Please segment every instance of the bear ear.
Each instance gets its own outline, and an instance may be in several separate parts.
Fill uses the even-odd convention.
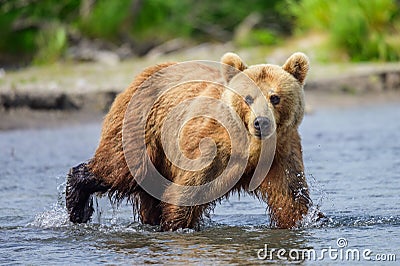
[[[229,53],[225,53],[221,59],[221,63],[223,63],[222,68],[222,74],[224,78],[227,83],[237,74],[241,71],[247,69],[247,66],[243,61],[238,55],[234,53],[228,52]]]
[[[284,64],[282,68],[293,76],[303,85],[307,74],[309,69],[309,61],[306,55],[302,53],[298,52],[296,53],[295,53],[287,59],[286,63]]]

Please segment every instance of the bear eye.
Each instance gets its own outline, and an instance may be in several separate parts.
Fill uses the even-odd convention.
[[[250,105],[251,104],[254,102],[253,96],[252,98],[250,95],[247,95],[245,98],[246,103]]]
[[[280,97],[277,95],[271,95],[270,98],[270,102],[274,105],[278,105],[280,102]]]

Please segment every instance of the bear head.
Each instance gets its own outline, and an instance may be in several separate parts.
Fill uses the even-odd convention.
[[[233,53],[227,53],[221,58],[222,68],[222,74],[228,89],[224,91],[222,97],[223,101],[234,109],[241,118],[251,135],[257,138],[261,138],[269,135],[276,130],[277,135],[284,134],[289,129],[297,129],[303,119],[305,108],[305,104],[303,87],[306,76],[309,69],[309,62],[307,57],[302,53],[295,53],[289,57],[283,66],[267,64],[261,64],[248,67],[239,56]]]

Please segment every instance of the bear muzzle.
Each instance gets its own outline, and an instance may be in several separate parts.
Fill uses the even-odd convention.
[[[261,116],[262,117],[257,117],[254,121],[253,126],[255,130],[255,131],[254,135],[259,138],[263,138],[268,136],[272,133],[273,127],[273,126],[269,118]]]

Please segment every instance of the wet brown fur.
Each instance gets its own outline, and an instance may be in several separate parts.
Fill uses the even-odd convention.
[[[276,106],[271,105],[277,125],[277,145],[274,160],[270,171],[254,194],[268,203],[272,221],[280,228],[292,228],[306,214],[311,203],[305,178],[300,137],[298,131],[298,127],[304,115],[303,83],[308,70],[308,61],[302,54],[295,54],[281,67],[269,65],[259,65],[248,68],[236,54],[228,53],[222,58],[222,62],[235,67],[246,74],[258,84],[267,99],[273,94],[278,94],[281,98],[280,104]],[[99,145],[93,158],[88,165],[89,171],[109,187],[108,193],[117,200],[129,197],[135,204],[142,222],[154,225],[161,224],[162,230],[175,230],[179,228],[196,228],[205,211],[213,206],[214,202],[190,207],[174,205],[159,201],[148,194],[139,186],[130,171],[125,160],[122,141],[122,131],[124,118],[127,107],[136,90],[147,78],[156,73],[162,82],[162,70],[176,63],[166,63],[145,69],[126,90],[118,95],[104,121]],[[211,137],[217,145],[217,155],[214,161],[205,169],[196,173],[180,169],[169,162],[162,150],[160,143],[160,126],[171,108],[183,100],[203,95],[220,99],[224,91],[224,87],[205,83],[179,86],[169,92],[170,97],[162,97],[156,103],[149,116],[146,126],[146,145],[150,159],[159,171],[167,178],[176,183],[184,185],[200,185],[212,180],[219,175],[230,158],[231,146],[226,130],[213,119],[202,117],[190,120],[183,130],[180,145],[183,153],[189,158],[194,159],[200,156],[199,143],[205,137]],[[253,172],[258,162],[259,152],[258,140],[253,138],[251,142],[251,154],[244,174],[232,191],[246,191]],[[249,108],[242,100],[237,99],[231,103],[247,127]],[[235,74],[223,72],[215,74],[216,79],[221,78],[229,82]],[[166,197],[177,197],[176,192],[167,188],[165,192]],[[144,154],[137,154],[138,165]],[[231,191],[224,196],[229,196]]]

